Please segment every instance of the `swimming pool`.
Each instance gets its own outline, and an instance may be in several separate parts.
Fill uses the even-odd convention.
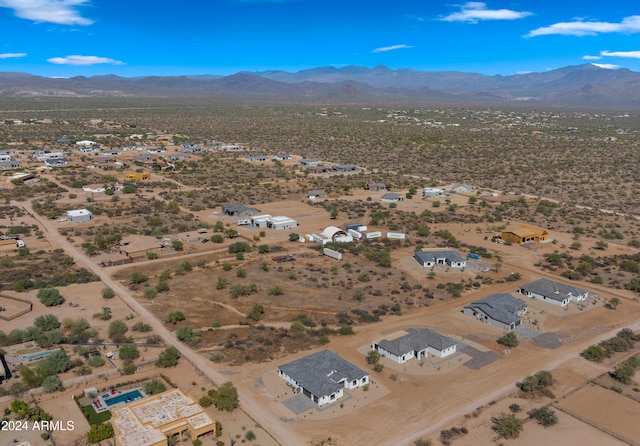
[[[123,403],[130,402],[143,397],[141,390],[136,389],[126,393],[113,396],[109,395],[101,395],[106,405],[110,407],[118,404]]]
[[[22,362],[26,362],[31,361],[35,359],[39,359],[47,356],[57,351],[59,351],[59,349],[52,349],[54,350],[45,351],[29,355],[24,355],[19,357]]]

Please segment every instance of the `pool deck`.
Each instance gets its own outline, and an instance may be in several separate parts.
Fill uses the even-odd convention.
[[[133,387],[135,388],[121,389],[123,390],[115,389],[115,393],[113,393],[109,390],[102,392],[97,396],[91,399],[91,403],[96,413],[99,413],[111,410],[111,409],[131,402],[136,401],[147,396],[144,392],[142,388]],[[109,406],[107,403],[108,400],[114,397],[136,391],[139,391],[142,396],[138,398],[127,401],[123,401]],[[102,395],[109,394],[109,398],[105,399]]]

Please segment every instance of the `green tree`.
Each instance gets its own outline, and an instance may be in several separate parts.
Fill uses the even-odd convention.
[[[114,320],[109,324],[108,331],[108,335],[110,339],[114,342],[124,342],[125,338],[125,334],[128,330],[127,326],[124,321],[118,320]]]
[[[114,298],[116,294],[115,294],[114,290],[108,287],[102,289],[102,297],[105,299],[110,299]]]
[[[513,332],[508,332],[501,337],[496,340],[500,344],[510,348],[514,348],[518,346],[519,345],[519,341],[516,334]]]
[[[294,242],[298,241],[300,239],[300,235],[296,233],[290,233],[289,236],[289,241]]]
[[[209,395],[212,399],[215,406],[218,410],[222,410],[230,412],[238,407],[239,403],[237,388],[230,382],[226,382],[216,390],[209,390]]]
[[[50,370],[44,367],[40,366],[33,368],[23,365],[19,369],[24,385],[30,388],[36,388],[41,386],[43,382],[46,378],[55,373]]]
[[[57,317],[51,314],[46,314],[40,316],[36,318],[34,322],[34,326],[38,328],[43,332],[45,332],[59,328],[61,325]]]
[[[535,392],[540,391],[552,385],[553,383],[553,377],[551,372],[547,371],[539,371],[534,374],[526,377],[522,382],[520,386],[521,390],[525,392]]]
[[[628,361],[625,362],[617,366],[612,373],[612,377],[617,380],[624,384],[631,384],[636,371],[634,365]]]
[[[158,361],[156,362],[156,366],[165,368],[172,367],[177,365],[180,354],[178,350],[174,347],[169,347],[160,353]]]
[[[548,407],[544,407],[538,408],[531,410],[528,414],[531,419],[535,419],[538,423],[544,427],[548,427],[554,425],[558,423],[558,418],[556,413]]]
[[[134,344],[125,344],[120,347],[119,352],[119,358],[126,361],[136,359],[140,357],[140,353],[137,346]]]
[[[493,419],[493,428],[498,434],[507,439],[512,439],[517,438],[520,433],[522,432],[524,424],[522,420],[518,418],[513,414],[502,413],[501,415]]]
[[[41,366],[55,374],[64,372],[68,370],[74,366],[71,360],[64,350],[58,350],[53,353],[49,355],[41,361]]]
[[[37,292],[37,297],[43,305],[48,306],[54,306],[61,305],[65,300],[58,290],[54,288],[42,288]]]
[[[166,387],[163,382],[157,379],[152,379],[145,384],[144,389],[145,393],[149,395],[153,395],[164,392],[166,389]]]
[[[60,388],[62,384],[60,379],[59,376],[55,375],[50,375],[44,379],[42,383],[42,387],[45,393],[52,393],[56,391]]]

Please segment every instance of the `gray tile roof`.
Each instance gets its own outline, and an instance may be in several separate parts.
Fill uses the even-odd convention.
[[[465,260],[457,251],[451,250],[445,251],[416,251],[415,255],[421,263],[431,262],[435,263],[437,259],[447,259],[448,263],[457,262],[464,262]]]
[[[399,200],[402,196],[401,194],[392,192],[387,192],[381,196],[381,199],[392,200]]]
[[[379,342],[378,345],[396,356],[401,356],[412,351],[418,352],[424,350],[429,347],[442,351],[457,344],[456,341],[433,331],[428,329],[419,330],[409,329],[409,333],[399,338],[390,341],[385,339]]]
[[[556,282],[543,278],[522,286],[519,288],[524,291],[530,292],[547,297],[549,299],[560,301],[588,293],[587,291],[573,286]]]
[[[506,324],[516,323],[522,319],[516,314],[528,307],[522,300],[515,298],[509,294],[495,294],[473,302],[466,306],[465,308],[470,308],[477,309],[483,312],[493,319]]]
[[[324,350],[280,366],[278,369],[299,383],[299,385],[313,394],[318,397],[329,395],[338,391],[345,386],[341,382],[342,380],[351,381],[360,379],[369,374],[367,373],[342,358],[338,355],[328,350]]]

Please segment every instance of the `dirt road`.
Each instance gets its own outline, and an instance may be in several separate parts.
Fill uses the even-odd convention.
[[[187,360],[217,386],[229,380],[228,376],[223,375],[213,368],[212,363],[177,340],[173,333],[168,330],[161,321],[157,319],[132,296],[127,289],[118,282],[114,280],[102,269],[90,260],[86,255],[73,245],[52,226],[50,222],[36,214],[29,203],[23,203],[24,208],[39,224],[52,245],[62,248],[75,259],[76,263],[99,276],[103,283],[114,290],[119,297],[134,311],[149,323],[157,334],[164,338],[179,350],[183,358]],[[293,433],[286,430],[280,420],[271,413],[262,409],[260,404],[254,400],[251,394],[239,386],[238,393],[243,410],[260,425],[267,427],[267,431],[281,444],[295,446],[304,444],[304,440],[296,437]]]

